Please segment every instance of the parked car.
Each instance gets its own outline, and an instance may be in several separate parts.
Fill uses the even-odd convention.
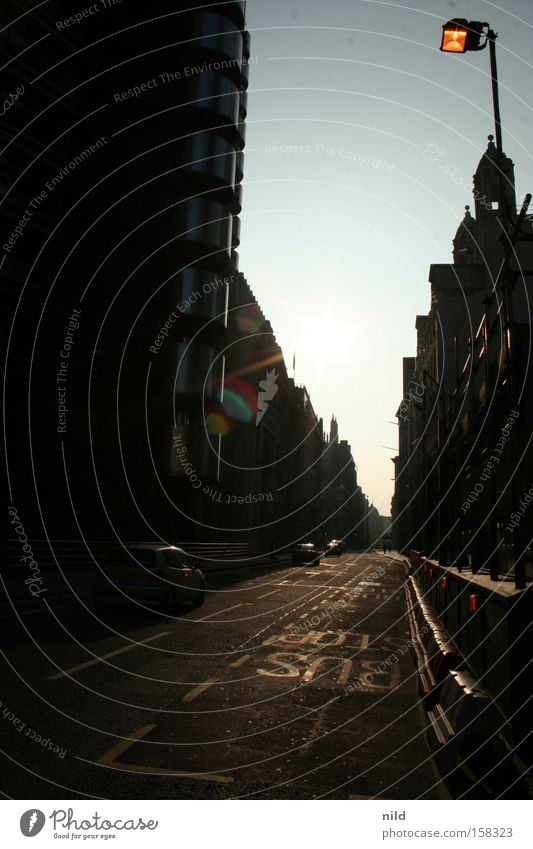
[[[339,556],[343,553],[344,547],[343,541],[334,539],[327,543],[325,552],[325,556]]]
[[[114,548],[107,554],[97,575],[94,587],[94,604],[96,608],[105,605],[118,605],[135,603],[162,608],[166,613],[172,613],[176,606],[184,602],[189,602],[196,607],[203,603],[205,595],[205,584],[204,577],[195,560],[180,548],[155,544],[131,545]]]
[[[320,565],[320,552],[316,546],[312,543],[301,543],[296,546],[292,553],[292,565],[311,565],[316,566]]]

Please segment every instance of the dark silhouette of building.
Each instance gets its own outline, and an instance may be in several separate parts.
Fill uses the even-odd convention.
[[[533,371],[531,367],[531,312],[533,264],[533,226],[527,213],[528,195],[519,211],[516,206],[513,164],[504,154],[499,158],[491,137],[474,176],[475,219],[468,208],[453,242],[453,264],[430,266],[431,306],[428,316],[417,316],[417,357],[404,359],[403,398],[397,410],[399,429],[399,453],[395,459],[396,479],[392,508],[393,530],[398,548],[409,554],[422,591],[464,655],[467,664],[510,722],[504,732],[511,748],[523,751],[522,758],[530,763],[531,753],[526,751],[531,727],[529,704],[531,700],[531,582],[533,578],[533,483]]]
[[[8,306],[3,319],[3,345],[7,360],[6,435],[10,499],[19,506],[32,539],[103,541],[165,539],[173,542],[235,544],[259,553],[290,546],[300,539],[320,539],[325,509],[335,518],[337,535],[355,534],[363,504],[349,445],[335,442],[324,467],[323,428],[306,389],[290,377],[271,327],[239,269],[240,220],[250,42],[245,26],[245,3],[160,2],[156,8],[131,2],[102,4],[77,13],[67,1],[33,6],[20,0],[3,4],[8,25],[0,35],[3,71],[2,174],[5,187],[1,205],[3,293]],[[325,467],[332,478],[321,481]]]
[[[2,58],[11,60],[3,72],[3,96],[15,95],[2,123],[4,196],[2,203],[4,292],[10,305],[3,329],[8,365],[6,438],[11,495],[31,515],[36,535],[68,536],[81,530],[90,538],[188,538],[195,535],[196,519],[189,509],[190,487],[175,449],[181,445],[206,484],[217,480],[220,446],[218,439],[206,439],[205,411],[222,380],[224,361],[220,351],[227,323],[228,290],[237,271],[248,70],[250,47],[244,24],[245,3],[161,2],[155,10],[147,4],[115,3],[90,15],[74,16],[71,3],[44,4],[25,16],[29,4],[15,2],[4,4],[14,23],[0,37]]]
[[[518,560],[524,570],[531,570],[531,538],[533,515],[524,514],[518,528],[509,527],[521,495],[530,485],[531,454],[530,443],[533,426],[532,375],[527,354],[532,324],[529,309],[533,257],[531,220],[516,209],[513,163],[504,155],[498,168],[492,137],[474,175],[475,219],[468,206],[453,242],[453,264],[430,266],[431,308],[427,316],[417,316],[417,358],[404,358],[404,395],[397,412],[399,427],[399,455],[395,458],[396,482],[393,504],[394,532],[400,549],[416,548],[447,561],[473,566],[474,571],[508,572]],[[506,245],[512,252],[511,269],[504,275],[500,271]],[[503,429],[507,435],[501,454],[495,453]],[[492,468],[485,466],[492,456]]]
[[[372,530],[369,526],[368,511],[361,488],[358,484],[357,469],[350,446],[346,440],[339,440],[338,421],[332,415],[329,436],[325,438],[322,459],[322,489],[323,537],[329,539],[342,539],[351,547],[364,548],[368,546]]]

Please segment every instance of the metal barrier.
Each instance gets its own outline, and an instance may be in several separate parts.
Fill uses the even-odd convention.
[[[130,546],[159,543],[166,544],[157,540],[140,541],[96,540],[87,540],[86,544],[78,540],[58,540],[28,539],[26,545],[30,547],[24,550],[20,541],[11,539],[7,545],[7,555],[4,561],[0,563],[0,569],[20,567],[23,556],[31,556],[41,569],[56,568],[57,564],[62,568],[83,568],[94,566],[94,561],[99,563],[110,549],[121,545]],[[193,556],[206,561],[235,560],[247,559],[249,555],[249,543],[205,542],[191,542],[172,542]]]

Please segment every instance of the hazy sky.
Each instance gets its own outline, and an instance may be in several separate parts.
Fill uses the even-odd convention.
[[[472,177],[493,126],[488,50],[457,56],[440,54],[441,25],[452,16],[487,21],[500,34],[497,44],[504,150],[515,162],[518,201],[533,188],[532,127],[533,0],[506,0],[505,6],[483,0],[408,0],[404,3],[375,0],[248,0],[247,20],[252,39],[243,215],[242,220],[241,268],[272,325],[290,370],[296,347],[296,381],[307,385],[316,411],[329,427],[330,414],[336,413],[341,438],[349,439],[359,470],[359,482],[382,513],[389,514],[393,483],[392,447],[398,444],[394,415],[401,399],[401,357],[415,354],[415,315],[429,311],[428,265],[451,261],[451,242],[471,195]]]

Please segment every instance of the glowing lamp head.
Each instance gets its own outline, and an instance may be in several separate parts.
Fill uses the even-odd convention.
[[[444,25],[442,39],[440,49],[442,52],[463,53],[466,51],[466,47],[468,32],[467,28],[461,28],[451,22],[448,24]]]
[[[488,23],[477,21],[468,21],[465,19],[457,18],[449,21],[442,27],[443,31],[440,49],[443,52],[462,54],[468,51],[483,49],[486,45],[488,38]],[[484,43],[480,43],[483,36],[485,37]]]

